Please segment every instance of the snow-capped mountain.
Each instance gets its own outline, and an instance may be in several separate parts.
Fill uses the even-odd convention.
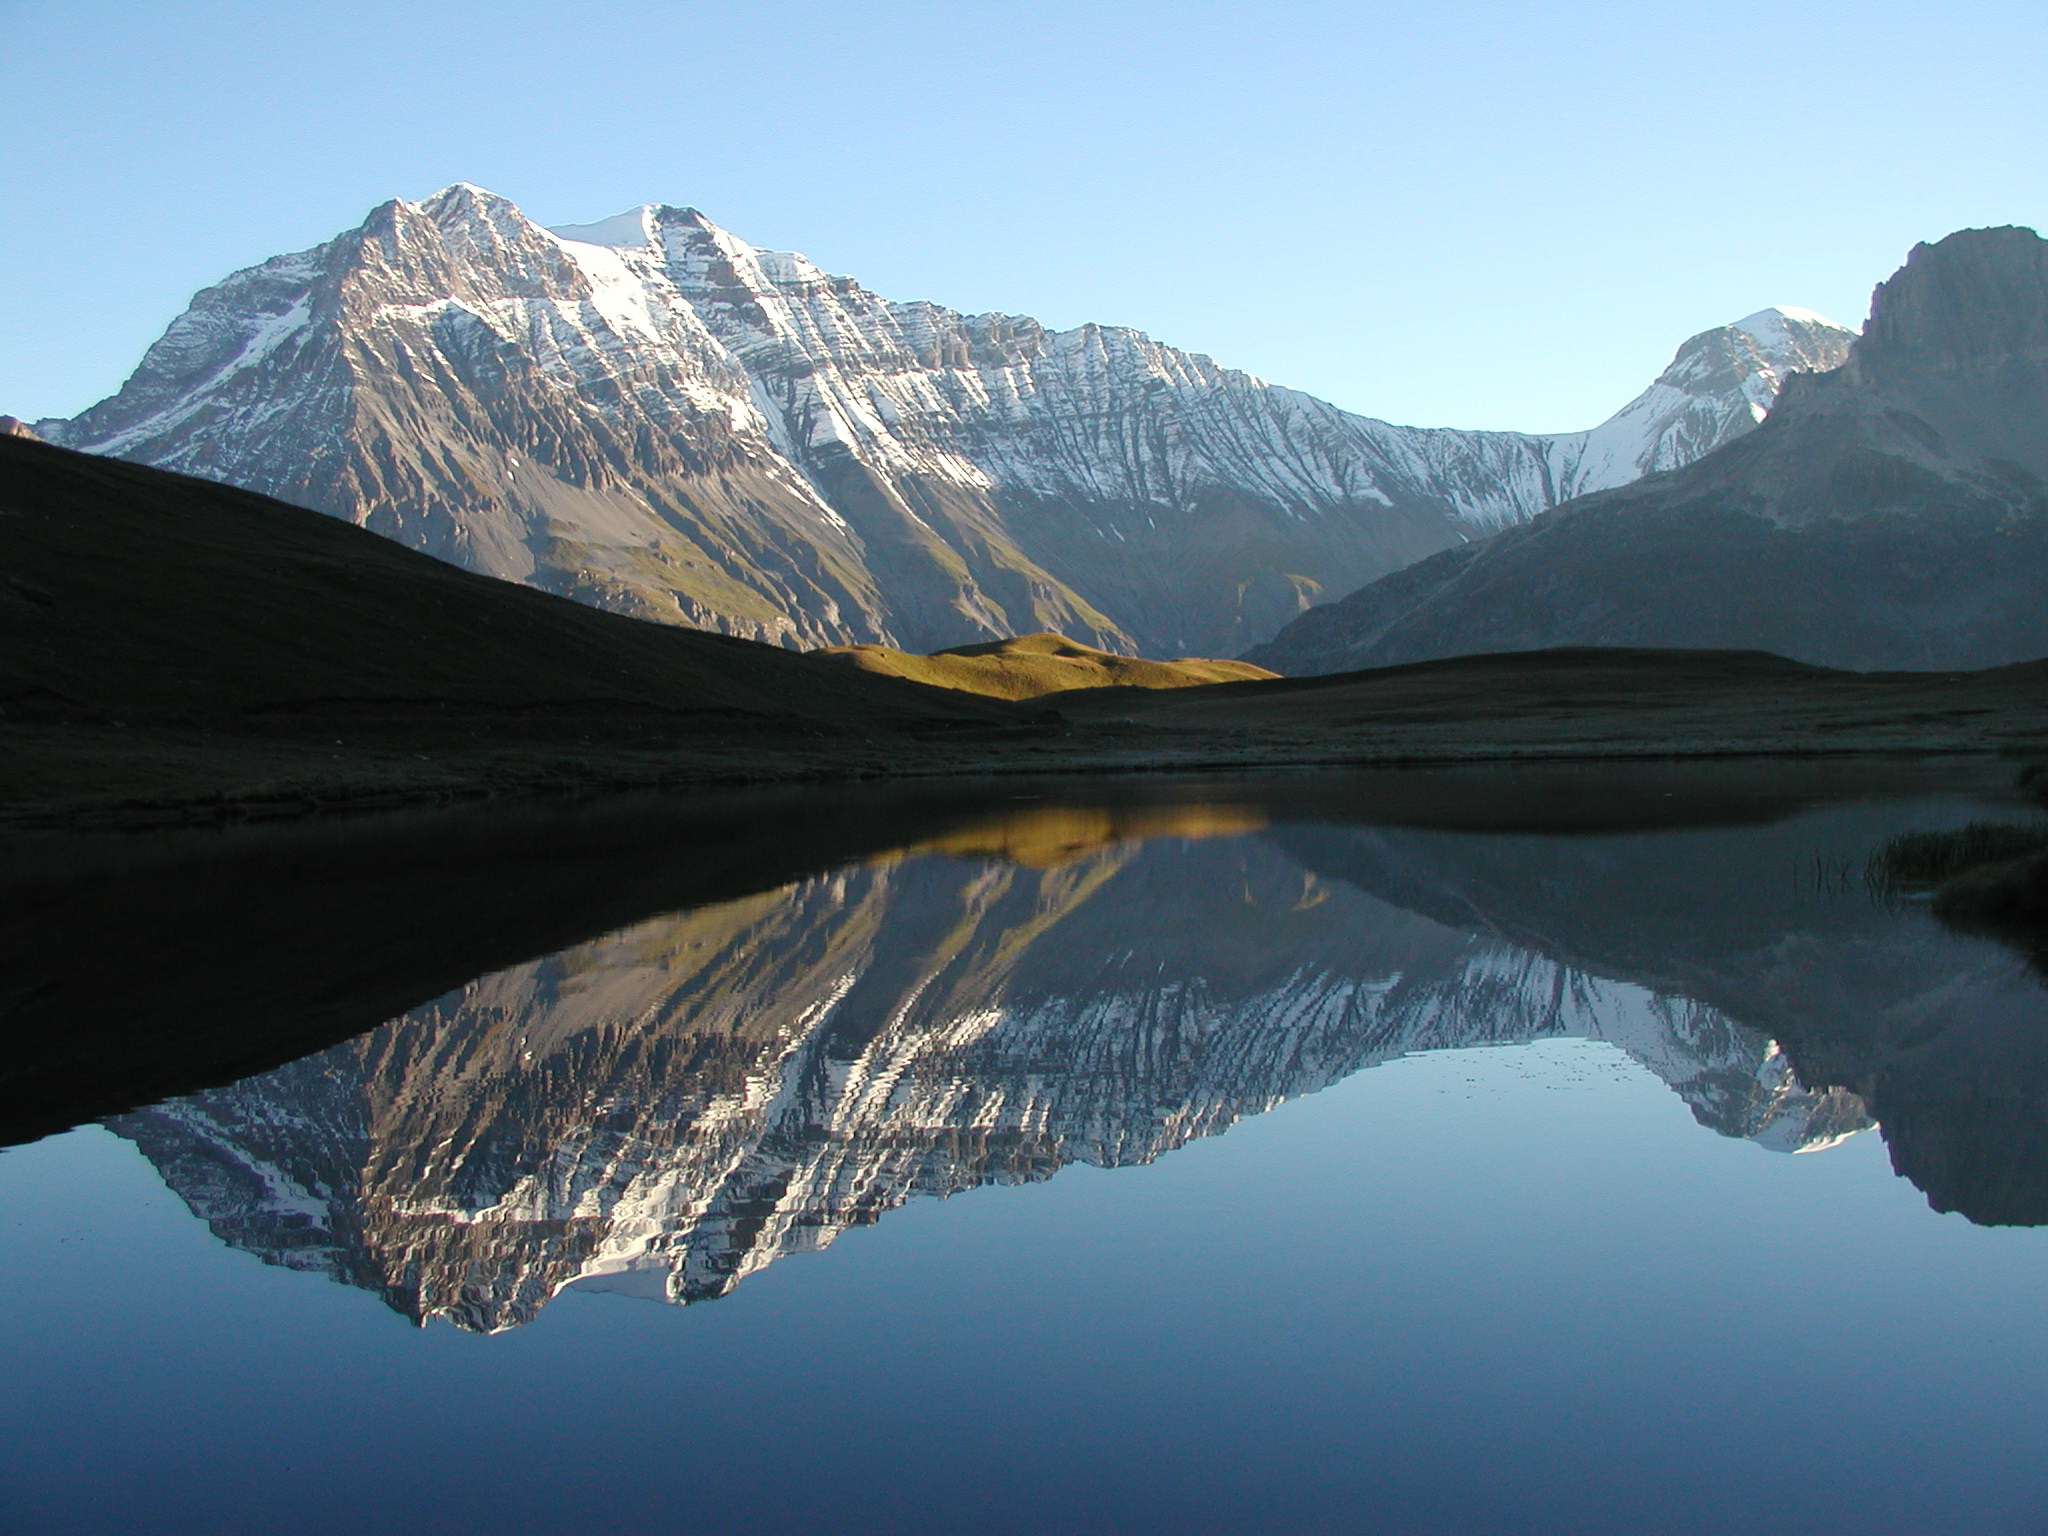
[[[1673,361],[1648,389],[1596,429],[1553,439],[1554,487],[1559,501],[1631,483],[1643,476],[1681,467],[1750,430],[1766,417],[1790,374],[1832,371],[1846,359],[1855,334],[1811,311],[1780,306],[1692,337],[1680,347]]]
[[[1404,1052],[1574,1036],[1609,1041],[1672,1085],[1709,1128],[1781,1151],[1824,1146],[1869,1124],[1853,1094],[1805,1091],[1771,1040],[1706,1006],[1586,972],[1312,876],[1267,838],[1217,838],[1113,846],[1049,868],[950,856],[909,857],[816,877],[767,895],[648,922],[476,981],[365,1036],[268,1074],[115,1120],[219,1237],[274,1262],[370,1288],[408,1315],[490,1332],[519,1324],[571,1282],[685,1302],[716,1296],[781,1256],[820,1248],[914,1197],[1048,1177],[1066,1164],[1133,1165]]]
[[[502,197],[459,184],[419,203],[392,201],[329,243],[241,272],[197,296],[116,395],[76,417],[36,425],[52,441],[238,484],[340,516],[460,564],[637,614],[795,644],[883,641],[918,649],[1050,628],[1116,650],[1224,656],[1267,638],[1308,605],[1579,495],[1677,465],[1753,427],[1788,373],[1838,365],[1852,334],[1804,311],[1774,310],[1692,339],[1647,392],[1598,429],[1561,436],[1408,428],[1371,420],[1118,327],[1049,331],[1028,318],[888,301],[795,255],[753,248],[693,210],[653,205],[592,225],[543,230]]]
[[[1964,229],[1911,252],[1905,265],[1874,292],[1870,322],[1840,369],[1797,379],[1762,428],[1660,476],[1581,498],[1486,542],[1443,552],[1304,615],[1245,659],[1293,675],[1338,672],[1470,653],[1570,646],[1635,646],[1767,650],[1802,661],[1855,670],[1959,670],[2002,666],[2048,655],[2048,299],[2048,243],[2028,228]]]

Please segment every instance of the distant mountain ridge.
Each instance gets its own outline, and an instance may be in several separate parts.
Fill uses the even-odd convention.
[[[634,614],[790,644],[882,643],[919,651],[1048,629],[1125,654],[1230,655],[1269,637],[1310,603],[1527,518],[1563,500],[1683,463],[1752,429],[1791,372],[1836,367],[1852,334],[1802,310],[1773,310],[1693,338],[1644,395],[1591,432],[1546,435],[1392,427],[1112,326],[1051,332],[1027,318],[887,301],[796,256],[753,248],[692,210],[653,204],[593,225],[541,229],[505,199],[461,183],[417,204],[393,200],[332,242],[240,272],[195,297],[117,394],[74,418],[36,424],[51,442],[217,479],[340,516],[456,563]]]
[[[1762,427],[1678,469],[1571,503],[1489,540],[1438,555],[1303,616],[1245,659],[1290,674],[1328,673],[1478,652],[1589,645],[1763,649],[1817,664],[1863,670],[1941,670],[1990,667],[2048,656],[2048,263],[2048,243],[2026,228],[1967,230],[1913,250],[1903,268],[1875,291],[1870,322],[1838,371],[1793,380]]]

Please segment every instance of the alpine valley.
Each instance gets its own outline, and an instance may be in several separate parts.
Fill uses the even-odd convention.
[[[457,564],[622,612],[800,647],[876,643],[920,651],[1047,630],[1120,654],[1230,656],[1265,641],[1312,604],[1529,519],[1562,502],[1685,465],[1756,428],[1791,373],[1833,370],[1847,357],[1853,333],[1805,311],[1776,308],[1692,338],[1648,390],[1596,429],[1561,435],[1409,428],[1369,419],[1114,326],[1051,332],[1029,318],[886,300],[795,255],[756,249],[690,209],[650,205],[596,224],[544,230],[504,198],[461,183],[420,202],[390,201],[328,243],[244,270],[196,296],[117,394],[74,418],[35,424],[50,442],[225,482],[340,517]]]

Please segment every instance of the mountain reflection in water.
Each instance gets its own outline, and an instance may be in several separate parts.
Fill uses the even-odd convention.
[[[1780,1152],[1822,1149],[1881,1120],[1897,1168],[1944,1208],[1996,1223],[2048,1221],[2047,1055],[2039,1046],[2048,998],[2020,959],[1826,877],[1912,819],[1899,801],[1854,800],[1709,826],[1556,834],[1454,830],[1308,817],[1250,796],[1147,807],[1025,800],[898,849],[748,896],[660,917],[477,979],[362,1036],[267,1073],[111,1119],[218,1236],[267,1260],[372,1289],[404,1314],[486,1332],[520,1325],[570,1283],[686,1302],[717,1296],[783,1255],[817,1249],[918,1195],[1045,1178],[1066,1164],[1133,1165],[1405,1053],[1570,1036],[1607,1042],[1671,1086],[1703,1127]]]

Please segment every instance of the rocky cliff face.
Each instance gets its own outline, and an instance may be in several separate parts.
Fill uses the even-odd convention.
[[[1571,1035],[1610,1041],[1671,1083],[1705,1125],[1785,1151],[1826,1144],[1867,1124],[1853,1095],[1805,1092],[1770,1040],[1711,1008],[1591,973],[1311,874],[1267,837],[1168,837],[1044,864],[927,854],[824,875],[766,895],[651,922],[476,981],[357,1040],[265,1075],[114,1121],[218,1235],[267,1259],[373,1289],[406,1315],[488,1332],[520,1324],[571,1282],[686,1302],[719,1295],[778,1257],[819,1248],[913,1197],[1047,1177],[1065,1164],[1133,1165],[1404,1052]]]
[[[1876,290],[1870,323],[1838,371],[1794,379],[1762,428],[1675,471],[1571,503],[1497,537],[1433,557],[1304,616],[1246,659],[1297,676],[1467,653],[1587,644],[1762,648],[1810,662],[1862,669],[1947,669],[1998,665],[2048,655],[2048,370],[2048,245],[2028,229],[1967,230],[1914,250],[1903,269]]]
[[[460,564],[639,615],[794,644],[881,642],[919,650],[1047,629],[1123,652],[1229,655],[1269,636],[1311,602],[1525,519],[1561,500],[1679,464],[1752,429],[1789,373],[1839,364],[1850,334],[1802,311],[1771,311],[1691,340],[1652,389],[1599,429],[1558,436],[1427,430],[1377,423],[1118,327],[1049,332],[1030,319],[887,301],[794,255],[755,249],[691,210],[652,205],[595,225],[542,230],[502,198],[461,184],[421,203],[391,202],[328,244],[241,272],[196,297],[118,394],[72,420],[38,424],[51,441],[228,481],[343,517]]]

